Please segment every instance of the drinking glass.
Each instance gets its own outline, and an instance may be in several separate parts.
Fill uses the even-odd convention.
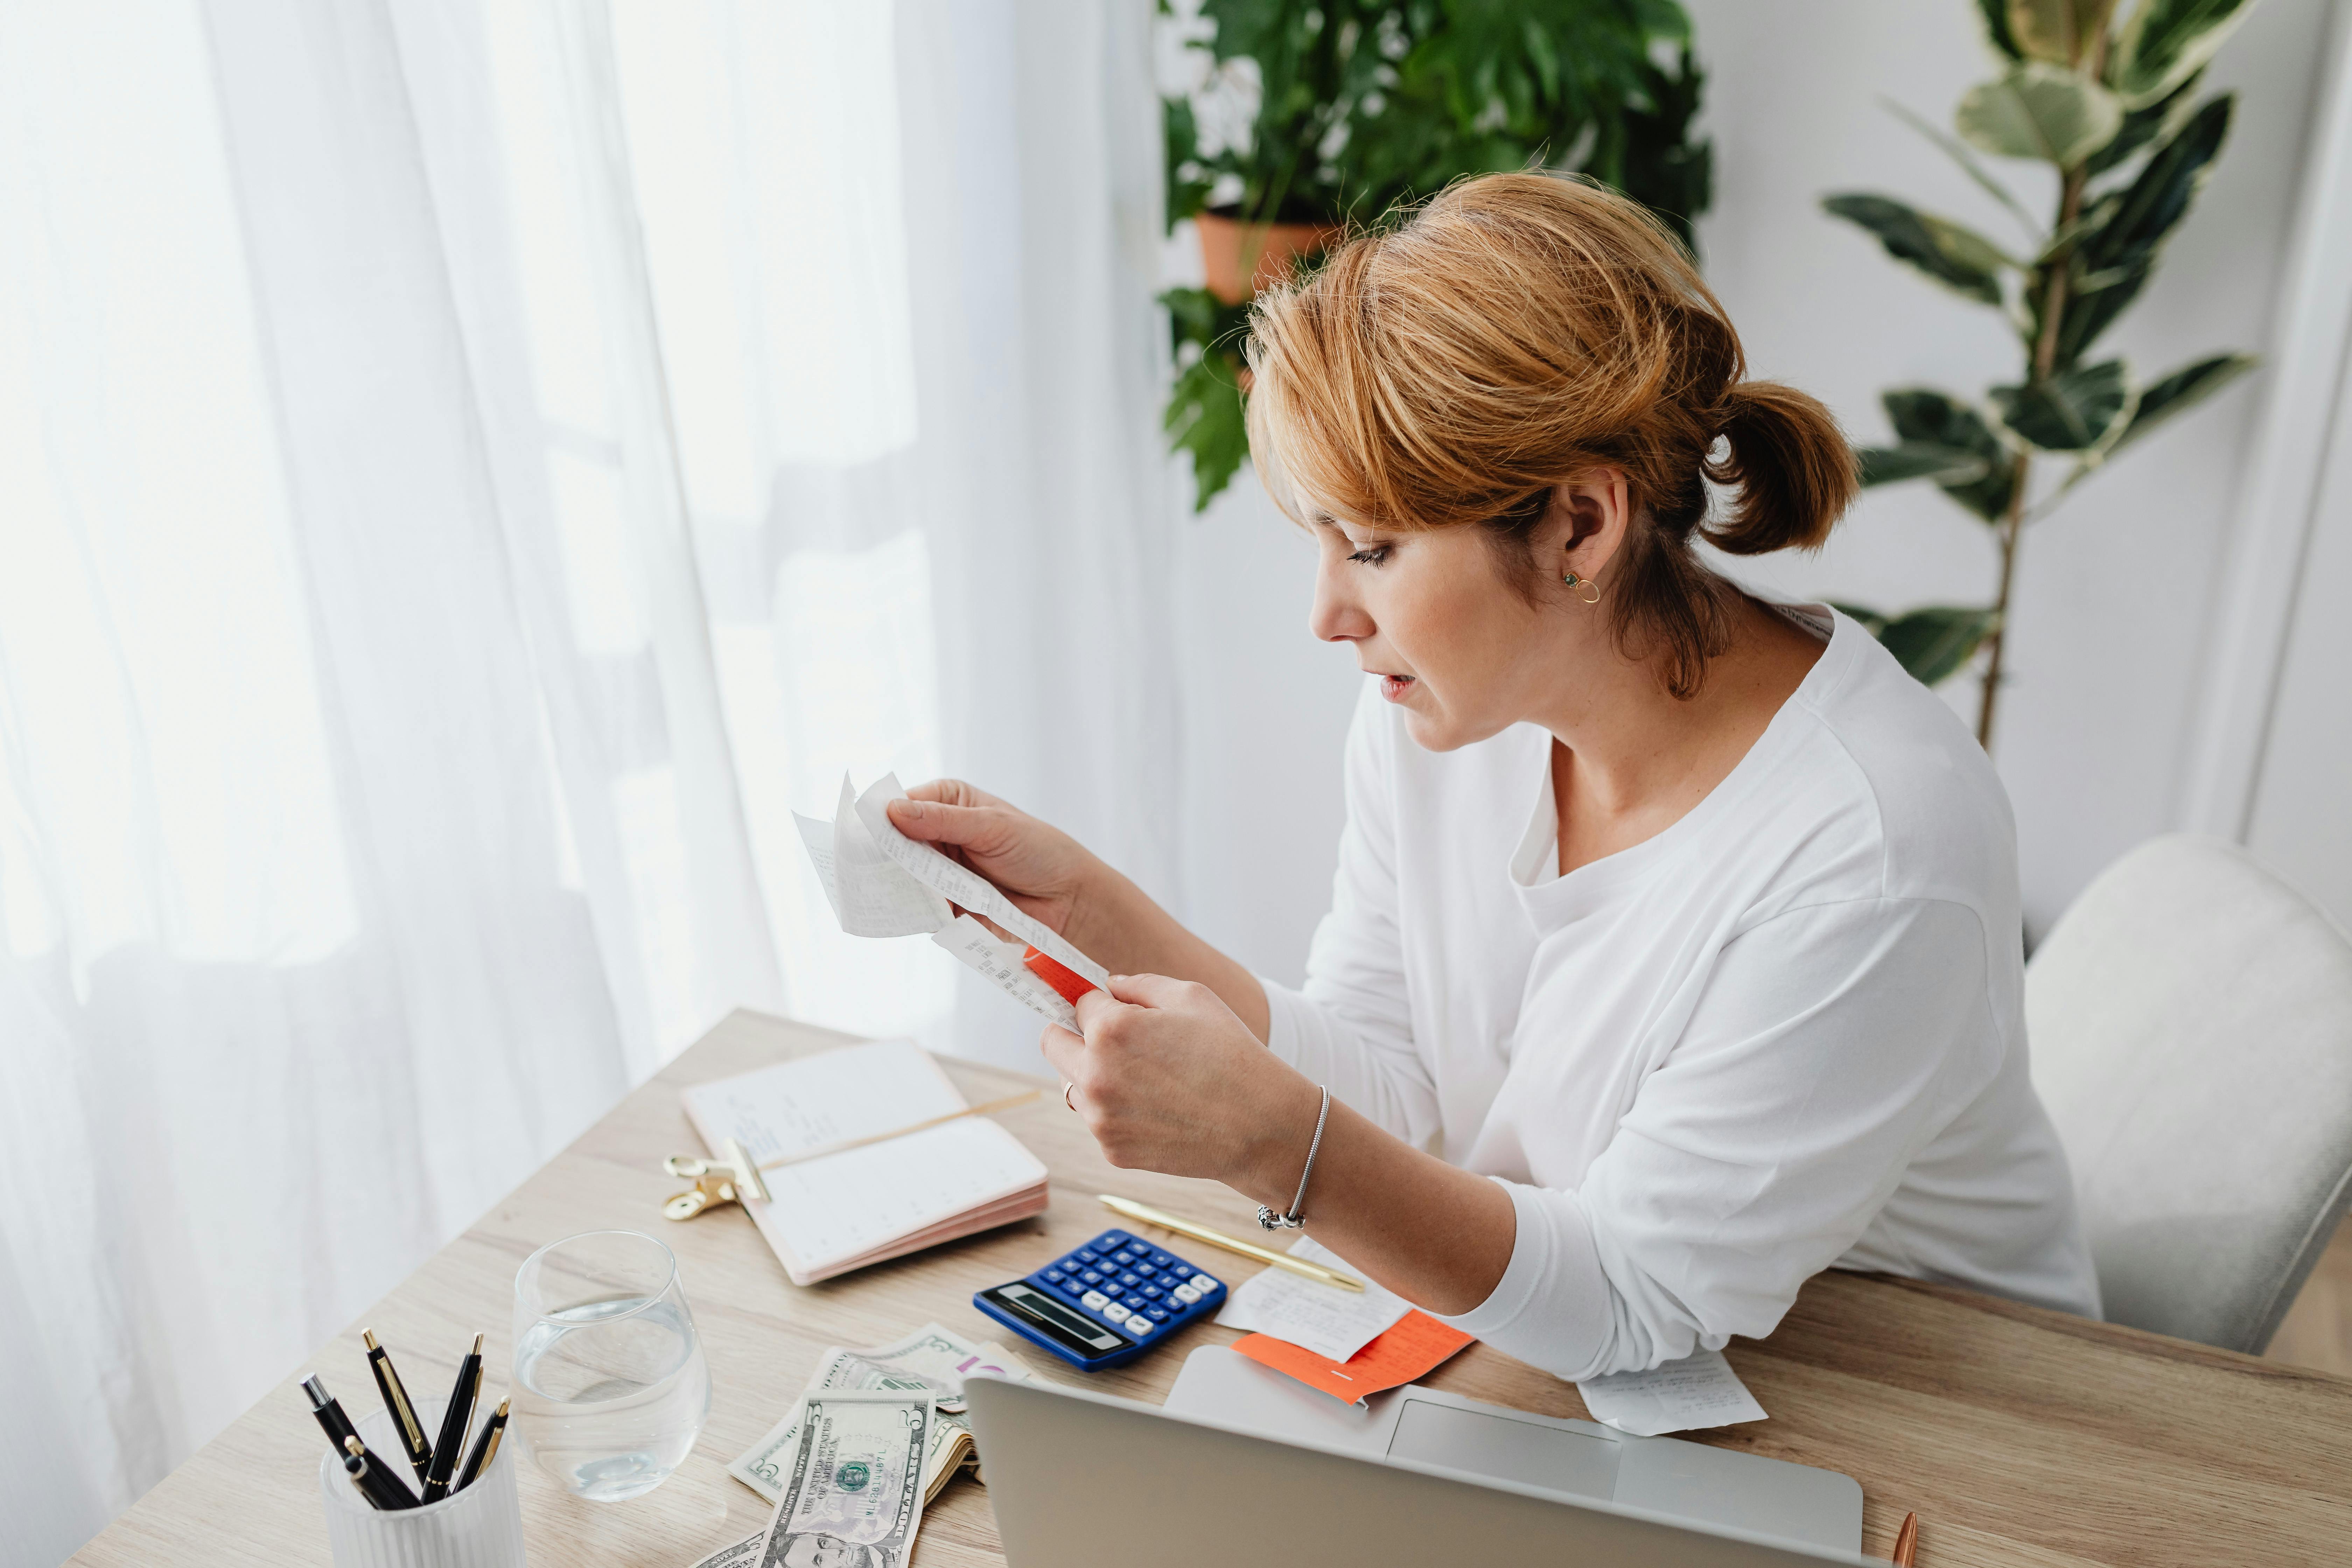
[[[661,1484],[688,1455],[709,1411],[709,1369],[670,1249],[656,1239],[632,1231],[590,1232],[549,1244],[524,1262],[516,1280],[511,1424],[533,1458],[571,1491],[590,1500],[616,1501],[642,1495]]]

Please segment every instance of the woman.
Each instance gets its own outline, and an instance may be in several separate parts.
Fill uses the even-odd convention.
[[[1262,981],[1191,933],[1068,837],[959,783],[929,784],[891,812],[903,832],[953,849],[1118,976],[1043,1047],[1112,1163],[1219,1180],[1305,1228],[1381,1284],[1509,1353],[1571,1379],[1647,1366],[1773,1330],[1807,1277],[1832,1264],[1958,1283],[2094,1316],[2099,1306],[2062,1150],[2027,1079],[2013,826],[1999,780],[1958,720],[1853,622],[1824,608],[1763,603],[1707,570],[1693,535],[1739,555],[1820,544],[1854,490],[1852,456],[1824,408],[1789,386],[1745,381],[1738,336],[1679,247],[1637,206],[1591,184],[1513,174],[1459,184],[1392,233],[1360,237],[1256,306],[1250,345],[1252,456],[1277,501],[1320,542],[1313,633],[1350,647],[1370,676],[1345,759],[1348,813],[1332,910],[1318,931],[1302,991]]]

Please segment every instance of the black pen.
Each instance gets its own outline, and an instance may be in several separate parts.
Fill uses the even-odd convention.
[[[349,1456],[343,1464],[354,1486],[377,1509],[389,1511],[409,1509],[417,1506],[417,1500],[398,1479],[386,1470],[370,1461],[370,1456],[360,1437],[353,1436],[345,1440],[344,1447]]]
[[[423,1500],[429,1504],[447,1495],[449,1482],[458,1464],[481,1385],[481,1352],[485,1336],[478,1331],[471,1351],[462,1360],[425,1479]]]
[[[451,1489],[453,1494],[471,1484],[493,1461],[508,1420],[509,1401],[504,1398],[486,1423]]]
[[[395,1434],[421,1486],[426,1479],[433,1451],[408,1395],[388,1355],[369,1329],[362,1331],[362,1341],[383,1400],[394,1423]]]
[[[342,1452],[345,1439],[357,1437],[356,1430],[336,1400],[327,1394],[319,1377],[314,1374],[306,1378],[301,1385],[311,1403],[314,1415],[336,1452]]]

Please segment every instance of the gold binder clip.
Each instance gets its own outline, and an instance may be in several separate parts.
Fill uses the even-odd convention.
[[[670,1198],[664,1205],[665,1217],[674,1221],[689,1220],[713,1207],[749,1199],[765,1202],[770,1198],[752,1156],[740,1140],[730,1138],[721,1141],[717,1159],[674,1155],[665,1162],[665,1169],[673,1176],[695,1180],[695,1187]]]

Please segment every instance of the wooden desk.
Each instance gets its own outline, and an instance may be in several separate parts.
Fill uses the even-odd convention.
[[[1832,1272],[1812,1280],[1776,1334],[1727,1353],[1772,1418],[1701,1439],[1852,1473],[1865,1489],[1865,1552],[1884,1556],[1906,1508],[1922,1513],[1921,1568],[2352,1561],[2352,1381],[1931,1286]],[[698,1149],[678,1105],[681,1088],[843,1042],[828,1032],[739,1012],[642,1088],[365,1315],[417,1389],[445,1389],[474,1330],[488,1332],[487,1388],[507,1379],[511,1280],[522,1258],[546,1241],[585,1229],[625,1226],[661,1237],[676,1249],[713,1371],[713,1414],[693,1458],[649,1497],[617,1506],[578,1502],[530,1466],[520,1472],[530,1558],[539,1568],[681,1568],[763,1523],[768,1507],[723,1468],[789,1406],[824,1346],[880,1344],[934,1320],[973,1338],[1007,1337],[968,1304],[973,1289],[1017,1276],[1114,1222],[1094,1195],[1117,1192],[1239,1232],[1253,1223],[1251,1207],[1216,1184],[1111,1169],[1066,1108],[1051,1098],[1002,1118],[1053,1170],[1055,1201],[1048,1215],[805,1289],[792,1286],[740,1208],[677,1226],[662,1220],[659,1204],[680,1185],[658,1169],[665,1155]],[[373,1399],[355,1324],[128,1510],[71,1561],[97,1568],[326,1563],[316,1476],[321,1446],[298,1380],[313,1369],[357,1409]],[[1437,1386],[1532,1412],[1586,1416],[1575,1387],[1476,1345],[1432,1377]],[[915,1559],[926,1565],[1002,1563],[984,1488],[958,1479],[926,1515]],[[1238,1336],[1203,1325],[1169,1352],[1090,1379],[1035,1352],[1038,1374],[1158,1403],[1191,1347]],[[1025,1079],[993,1068],[949,1065],[973,1102],[1014,1091]],[[1231,1282],[1255,1270],[1243,1260],[1187,1246]]]

